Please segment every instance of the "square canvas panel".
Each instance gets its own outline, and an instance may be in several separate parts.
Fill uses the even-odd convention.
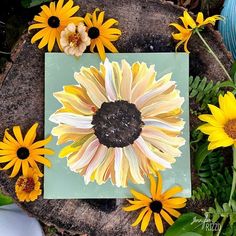
[[[165,74],[172,72],[172,80],[175,80],[181,96],[186,99],[182,107],[184,111],[182,117],[186,123],[184,128],[183,135],[186,140],[186,144],[181,148],[182,156],[177,158],[176,163],[172,164],[172,169],[162,171],[163,181],[163,190],[171,187],[175,185],[182,185],[183,191],[179,196],[190,197],[191,195],[190,155],[189,138],[189,58],[187,54],[183,53],[119,53],[115,54],[106,54],[110,61],[116,61],[120,63],[122,59],[126,59],[131,64],[137,61],[147,63],[150,67],[153,63],[157,72],[157,80]],[[99,185],[95,182],[85,185],[83,177],[78,174],[71,171],[67,166],[67,162],[66,158],[62,159],[57,156],[64,145],[56,146],[57,137],[53,137],[53,141],[46,146],[55,151],[55,156],[46,156],[52,161],[52,167],[49,169],[45,166],[44,187],[44,198],[49,199],[78,199],[101,198],[128,198],[132,196],[129,191],[130,187],[149,195],[149,181],[147,178],[144,184],[137,185],[130,183],[128,188],[116,187],[109,181],[103,185]],[[82,66],[88,67],[91,66],[99,67],[100,60],[97,54],[86,53],[79,59],[67,55],[63,53],[45,53],[45,137],[49,135],[52,129],[57,125],[49,121],[49,116],[62,106],[53,95],[54,92],[62,91],[64,85],[70,85],[77,84],[74,78],[74,72],[79,72]]]

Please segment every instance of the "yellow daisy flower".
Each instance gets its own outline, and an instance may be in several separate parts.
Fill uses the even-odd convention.
[[[18,198],[20,202],[27,201],[25,202],[34,201],[41,195],[42,191],[40,188],[41,184],[39,181],[39,178],[37,172],[35,172],[35,170],[31,168],[28,168],[27,174],[24,176],[20,176],[17,181],[15,185],[15,190],[17,197]]]
[[[181,214],[176,209],[185,207],[186,203],[186,198],[178,197],[172,197],[183,190],[180,186],[175,186],[166,191],[162,194],[162,178],[159,172],[158,174],[158,180],[157,184],[155,178],[151,175],[149,175],[150,183],[150,188],[151,198],[141,193],[134,191],[136,190],[130,190],[135,199],[133,200],[128,200],[131,205],[122,209],[125,211],[135,211],[139,209],[142,209],[138,217],[132,226],[137,226],[141,221],[141,229],[143,233],[146,229],[150,221],[152,215],[153,215],[154,221],[157,229],[159,233],[163,233],[164,229],[163,228],[162,218],[171,226],[174,222],[171,216],[178,218]]]
[[[113,24],[114,25],[119,23],[115,19],[111,18],[104,22],[104,17],[105,13],[104,11],[100,12],[98,16],[97,15],[98,9],[97,9],[92,13],[94,14],[87,13],[84,19],[84,22],[87,27],[88,36],[89,36],[91,40],[90,51],[93,52],[95,47],[97,48],[100,58],[101,56],[102,61],[104,61],[106,57],[105,52],[105,48],[114,53],[118,52],[116,48],[111,42],[118,40],[121,34],[120,30],[116,28],[112,28]]]
[[[179,147],[183,145],[185,141],[180,135],[185,123],[180,117],[182,112],[181,107],[184,101],[176,87],[175,81],[171,81],[171,73],[165,75],[159,80],[155,80],[156,73],[154,65],[148,66],[144,63],[135,62],[132,66],[126,61],[122,59],[121,66],[116,62],[110,62],[106,59],[100,66],[100,70],[94,67],[87,68],[82,67],[79,73],[75,72],[74,76],[78,84],[64,87],[64,91],[53,93],[58,100],[64,106],[51,116],[49,120],[60,125],[52,130],[52,134],[58,137],[58,144],[62,144],[72,140],[72,144],[62,149],[60,156],[67,156],[69,168],[73,171],[81,174],[84,178],[86,184],[95,179],[100,184],[105,183],[110,177],[114,185],[126,187],[129,180],[137,184],[144,183],[144,176],[155,170],[169,168],[181,154]]]
[[[219,98],[219,108],[215,106],[210,104],[208,105],[212,115],[206,114],[199,116],[199,119],[207,123],[200,126],[198,129],[205,134],[209,135],[208,140],[210,143],[207,149],[212,150],[221,147],[225,147],[233,145],[236,147],[236,101],[235,97],[231,92],[227,92],[224,96],[220,95]]]
[[[20,127],[16,126],[13,127],[13,131],[15,138],[8,133],[8,129],[6,129],[4,137],[3,142],[0,142],[0,163],[4,163],[8,162],[8,164],[3,167],[2,170],[8,170],[14,166],[13,170],[10,177],[15,177],[22,167],[23,174],[25,177],[27,173],[30,166],[35,169],[39,176],[43,176],[36,163],[37,162],[41,163],[51,168],[51,163],[48,159],[43,157],[44,154],[50,155],[54,153],[51,149],[42,148],[44,145],[50,142],[52,137],[50,136],[44,140],[39,140],[41,141],[34,142],[36,137],[36,130],[38,126],[38,123],[35,123],[28,131],[23,139]]]
[[[71,17],[79,10],[79,6],[72,7],[74,3],[72,0],[69,0],[64,6],[64,0],[59,0],[57,3],[53,2],[50,3],[49,7],[45,5],[41,6],[42,11],[33,18],[37,23],[33,24],[29,26],[29,30],[36,29],[40,29],[40,31],[33,36],[30,43],[34,43],[41,39],[40,44],[39,42],[38,48],[40,49],[48,45],[48,51],[51,52],[53,48],[56,40],[60,49],[62,50],[60,43],[60,35],[62,30],[70,23],[77,24],[84,19],[80,17]]]
[[[225,19],[223,17],[219,15],[215,15],[207,18],[204,20],[204,17],[202,12],[199,12],[196,19],[196,23],[194,20],[189,14],[186,9],[183,14],[180,18],[183,24],[183,26],[179,24],[175,23],[171,23],[170,26],[172,26],[176,28],[179,32],[180,33],[172,33],[172,37],[176,40],[180,41],[176,46],[176,52],[180,45],[184,44],[184,51],[188,53],[189,53],[189,51],[187,47],[188,42],[190,38],[196,29],[200,29],[204,28],[205,25],[210,24],[215,25],[215,24],[217,20],[221,20]]]

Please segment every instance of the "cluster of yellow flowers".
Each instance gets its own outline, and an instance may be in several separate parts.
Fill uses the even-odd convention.
[[[111,42],[118,40],[121,34],[121,30],[111,27],[119,22],[112,18],[107,20],[104,22],[105,11],[101,11],[97,16],[98,8],[91,14],[87,13],[84,18],[72,16],[79,10],[79,6],[73,6],[74,4],[73,0],[69,0],[65,5],[64,0],[60,0],[56,3],[52,1],[49,6],[43,5],[40,13],[34,17],[35,24],[32,24],[28,30],[37,29],[41,30],[33,36],[31,40],[32,43],[40,40],[38,47],[42,48],[48,45],[48,51],[51,52],[56,41],[61,51],[63,51],[67,54],[73,55],[79,57],[86,49],[86,47],[90,45],[90,51],[94,52],[95,46],[102,60],[105,61],[105,47],[113,53],[118,52],[116,48]]]
[[[0,163],[8,163],[0,170],[7,170],[13,167],[10,177],[12,178],[17,176],[20,171],[22,173],[16,182],[15,187],[15,191],[19,201],[27,201],[27,202],[36,200],[41,193],[39,178],[43,176],[36,162],[46,165],[47,167],[51,167],[51,162],[46,158],[41,155],[50,155],[54,153],[52,150],[42,147],[51,141],[51,136],[47,137],[45,140],[35,141],[36,137],[36,131],[39,123],[35,123],[27,132],[24,138],[23,138],[20,126],[13,126],[13,137],[6,128],[3,139],[0,143]]]

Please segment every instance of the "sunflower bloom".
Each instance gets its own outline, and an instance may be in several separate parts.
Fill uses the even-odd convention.
[[[36,29],[40,29],[40,31],[33,36],[30,43],[34,43],[39,40],[40,40],[38,47],[40,49],[48,45],[48,51],[51,52],[53,48],[56,40],[60,49],[62,50],[60,43],[60,35],[62,30],[70,23],[78,24],[79,22],[83,20],[81,17],[71,17],[79,10],[79,6],[73,6],[74,2],[70,0],[64,5],[64,0],[59,0],[57,3],[53,2],[50,3],[49,7],[45,5],[41,6],[42,11],[33,18],[36,23],[29,26],[29,30]]]
[[[235,111],[236,105],[236,101],[235,97],[231,92],[227,92],[224,96],[220,95],[219,98],[219,107],[209,104],[209,108],[212,114],[208,114],[200,115],[199,119],[207,123],[200,126],[198,129],[205,134],[209,135],[208,139],[209,143],[208,149],[211,150],[221,147],[225,147],[233,145],[236,147],[236,109]]]
[[[51,149],[42,148],[43,146],[51,141],[52,137],[50,136],[44,140],[42,140],[35,142],[34,141],[36,137],[36,130],[38,126],[38,123],[35,123],[28,131],[23,139],[20,127],[16,126],[13,127],[13,131],[15,138],[8,133],[8,129],[5,130],[4,140],[0,143],[0,163],[7,163],[1,170],[7,170],[13,167],[12,173],[11,173],[10,177],[15,177],[22,167],[22,172],[24,176],[26,176],[30,166],[35,169],[39,176],[43,176],[43,175],[38,167],[37,162],[41,163],[47,166],[47,167],[51,167],[51,163],[48,159],[43,157],[44,154],[50,155],[54,153]]]
[[[40,188],[41,184],[39,181],[39,178],[37,172],[35,172],[35,170],[31,168],[29,168],[27,174],[24,176],[20,176],[17,181],[15,185],[15,190],[17,197],[18,198],[20,202],[26,201],[27,202],[34,201],[41,195],[42,191]]]
[[[106,48],[113,53],[114,53],[118,52],[116,48],[112,43],[114,41],[118,40],[121,34],[120,30],[116,28],[112,28],[112,26],[118,24],[118,21],[112,18],[111,18],[104,22],[104,17],[105,13],[104,11],[100,12],[97,17],[98,8],[92,13],[94,14],[87,13],[84,19],[84,22],[87,27],[88,36],[89,36],[91,40],[90,51],[93,52],[95,47],[97,48],[100,58],[101,56],[102,61],[104,61],[106,57],[105,52],[105,48]]]
[[[86,184],[90,181],[96,180],[98,184],[104,184],[110,177],[113,184],[126,188],[128,179],[137,184],[144,183],[144,176],[154,171],[169,168],[181,154],[179,147],[183,145],[185,141],[180,135],[185,123],[180,117],[182,112],[181,107],[184,101],[176,87],[176,83],[171,80],[171,73],[165,75],[159,80],[155,80],[156,73],[153,65],[149,67],[144,63],[135,63],[131,66],[127,61],[122,60],[121,65],[116,62],[110,63],[107,59],[100,66],[100,70],[94,67],[87,68],[82,67],[79,73],[75,72],[74,76],[78,84],[64,87],[64,91],[53,93],[63,107],[50,116],[50,120],[59,125],[52,130],[52,134],[58,137],[58,144],[63,144],[69,141],[74,142],[61,150],[60,157],[66,156],[69,168],[83,176]]]
[[[141,221],[141,228],[142,232],[146,231],[148,225],[153,214],[154,221],[157,229],[159,233],[163,233],[164,229],[163,228],[162,218],[171,226],[174,222],[171,216],[178,218],[181,214],[176,209],[185,207],[186,203],[186,198],[178,197],[172,197],[181,192],[182,188],[179,186],[175,186],[166,191],[162,194],[162,178],[159,172],[158,174],[158,183],[152,175],[149,175],[150,183],[150,188],[151,198],[141,193],[134,191],[136,190],[131,190],[132,195],[134,196],[134,200],[127,200],[132,205],[122,209],[125,211],[135,211],[139,209],[142,209],[138,217],[132,226],[137,226]]]
[[[196,29],[202,29],[208,24],[216,25],[215,24],[217,20],[221,20],[225,19],[223,17],[219,15],[215,15],[207,18],[204,20],[204,17],[202,12],[199,12],[196,19],[196,23],[194,20],[189,14],[186,9],[183,14],[180,18],[183,24],[184,25],[182,25],[175,23],[171,23],[170,26],[172,26],[176,28],[179,32],[180,33],[172,33],[172,37],[179,42],[176,46],[175,51],[176,49],[176,52],[180,45],[184,44],[184,51],[188,53],[189,53],[187,46],[189,40]]]

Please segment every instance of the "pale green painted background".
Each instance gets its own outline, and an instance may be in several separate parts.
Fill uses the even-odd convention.
[[[188,78],[189,58],[187,54],[183,53],[121,53],[117,54],[106,54],[110,61],[120,61],[125,58],[131,64],[137,61],[143,61],[149,65],[154,64],[157,72],[157,79],[166,73],[173,72],[172,79],[177,82],[177,87],[181,92],[181,96],[185,97],[185,101],[183,107],[184,112],[183,117],[186,122],[185,128],[183,134],[186,140],[186,144],[182,149],[182,154],[173,165],[173,169],[162,172],[164,187],[165,189],[177,184],[182,186],[184,190],[180,196],[190,197],[191,193],[190,159],[189,140],[189,103],[188,99],[189,89]],[[44,198],[55,199],[72,199],[80,198],[84,199],[93,198],[127,198],[131,196],[128,188],[119,188],[112,185],[109,180],[106,184],[100,185],[96,184],[96,182],[85,185],[83,179],[80,175],[70,171],[66,162],[66,158],[62,159],[58,158],[58,153],[63,146],[56,146],[57,137],[53,137],[53,141],[46,146],[56,151],[54,156],[46,156],[52,161],[52,169],[45,167],[44,188]],[[64,85],[77,84],[73,76],[74,72],[79,71],[81,66],[88,67],[92,65],[98,67],[101,62],[96,54],[85,54],[79,59],[60,53],[45,53],[45,136],[49,135],[52,128],[57,125],[48,120],[49,116],[62,106],[53,96],[54,92],[62,90]],[[149,181],[147,180],[145,185],[136,185],[130,184],[130,187],[149,195]]]

